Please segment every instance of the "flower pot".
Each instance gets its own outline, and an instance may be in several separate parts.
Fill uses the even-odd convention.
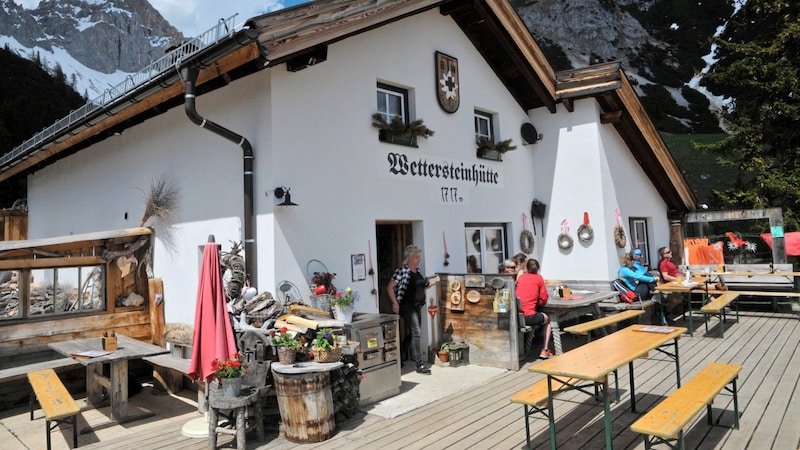
[[[225,397],[230,397],[234,398],[240,396],[241,392],[242,381],[242,377],[237,377],[235,378],[222,378],[221,383],[223,395]]]
[[[349,325],[352,321],[352,317],[355,309],[351,306],[331,306],[335,319]]]
[[[279,363],[283,364],[288,365],[294,364],[296,357],[296,350],[285,347],[278,347],[278,357]]]
[[[438,351],[438,357],[440,361],[444,363],[448,362],[449,358],[449,352],[447,351]]]
[[[329,349],[314,349],[314,359],[316,362],[325,363],[336,362],[341,358],[342,352],[342,347],[336,347]]]

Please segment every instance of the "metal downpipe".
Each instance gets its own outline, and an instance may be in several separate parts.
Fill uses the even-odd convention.
[[[253,201],[254,197],[253,170],[253,164],[254,158],[252,146],[247,139],[199,115],[196,110],[196,96],[195,83],[199,73],[199,69],[192,67],[183,68],[181,72],[185,88],[185,111],[190,120],[195,124],[239,145],[243,149],[244,205],[244,212],[243,221],[244,229],[245,271],[248,278],[254,285],[257,267],[256,247],[253,222]]]

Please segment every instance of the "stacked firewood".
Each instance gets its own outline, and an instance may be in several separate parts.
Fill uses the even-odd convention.
[[[342,360],[345,364],[338,369],[331,371],[331,387],[335,416],[335,420],[338,424],[348,419],[357,413],[359,408],[360,386],[360,380],[357,359],[356,355],[344,355]]]
[[[0,317],[8,318],[18,316],[19,300],[18,277],[17,272],[0,272]]]

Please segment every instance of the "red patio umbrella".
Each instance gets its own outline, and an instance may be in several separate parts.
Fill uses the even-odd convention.
[[[226,360],[237,351],[231,324],[227,310],[222,278],[220,268],[220,260],[218,248],[214,241],[214,236],[210,235],[204,249],[197,294],[192,357],[188,375],[193,379],[201,379],[210,383],[213,373],[212,364],[215,359]]]

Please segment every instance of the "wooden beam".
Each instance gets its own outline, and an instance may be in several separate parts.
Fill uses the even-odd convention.
[[[611,124],[620,122],[622,118],[622,111],[614,111],[610,112],[600,113],[600,120],[601,124]]]
[[[14,260],[0,260],[0,270],[18,270],[31,269],[50,268],[71,267],[101,265],[107,264],[101,257],[95,256],[88,256],[84,257],[67,257],[45,258]]]

